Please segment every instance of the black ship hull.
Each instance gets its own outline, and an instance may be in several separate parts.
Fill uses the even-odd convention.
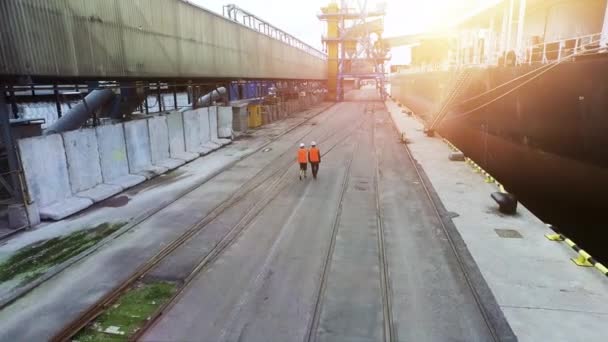
[[[594,256],[608,264],[608,225],[606,216],[608,211],[608,60],[605,56],[597,55],[551,67],[534,79],[529,76],[519,78],[540,66],[524,66],[471,70],[472,76],[439,127],[439,132],[496,178],[528,208],[545,222],[552,224]],[[426,119],[433,116],[454,75],[448,71],[395,75],[391,80],[391,94]],[[514,79],[518,80],[491,92],[495,87]]]

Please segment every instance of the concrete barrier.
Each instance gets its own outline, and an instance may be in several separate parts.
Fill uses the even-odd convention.
[[[218,137],[221,139],[232,139],[233,133],[233,107],[223,107],[218,107]]]
[[[211,150],[201,145],[201,124],[200,115],[197,109],[183,112],[183,119],[186,151],[196,153],[200,155],[205,155],[211,152]]]
[[[262,108],[262,125],[266,125],[270,123],[270,109],[268,105],[263,105]]]
[[[213,107],[209,107],[209,122],[211,142],[221,145],[222,147],[231,143],[231,139],[220,139],[218,133],[219,129],[218,124],[218,119],[219,107],[215,106],[211,106]]]
[[[183,114],[180,112],[173,112],[167,116],[167,122],[169,138],[169,144],[170,156],[173,158],[181,159],[189,162],[199,157],[199,153],[186,152],[184,136]]]
[[[38,206],[41,219],[60,220],[92,205],[93,201],[87,198],[76,197],[72,195],[64,147],[61,135],[57,134],[21,139],[18,143],[29,194]]]
[[[278,113],[278,105],[274,104],[272,105],[270,105],[271,111],[271,119],[273,122],[278,120],[280,119]]]
[[[210,152],[220,149],[221,145],[213,141],[211,136],[210,117],[210,112],[209,107],[205,107],[197,109],[199,114],[201,131],[201,144],[203,148],[208,148]]]
[[[100,126],[95,129],[97,137],[97,140],[103,183],[117,185],[124,189],[132,187],[145,181],[146,177],[139,175],[130,174],[125,141],[124,129],[122,124],[107,125]]]
[[[141,175],[149,179],[169,171],[166,167],[152,165],[151,155],[150,140],[147,121],[145,120],[136,120],[124,123],[126,148],[130,173]]]
[[[72,193],[79,197],[88,198],[95,202],[98,202],[108,198],[122,191],[122,187],[103,183],[97,137],[94,129],[84,129],[80,130],[72,131],[62,133],[63,142],[65,150],[67,161],[69,177]]]
[[[165,167],[171,170],[175,169],[185,164],[186,160],[171,158],[170,154],[168,125],[166,116],[157,116],[147,120],[150,138],[151,160],[153,165]]]
[[[232,128],[234,132],[243,133],[248,130],[248,105],[245,103],[237,105],[232,107],[233,118],[232,122],[233,122]]]

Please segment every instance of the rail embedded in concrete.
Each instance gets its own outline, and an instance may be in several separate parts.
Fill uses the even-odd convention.
[[[97,2],[92,6],[87,2],[63,0],[0,1],[0,29],[3,43],[0,48],[0,79],[20,76],[69,78],[214,78],[287,79],[320,80],[326,78],[326,60],[310,51],[270,36],[184,0],[167,0],[160,2],[109,1]]]

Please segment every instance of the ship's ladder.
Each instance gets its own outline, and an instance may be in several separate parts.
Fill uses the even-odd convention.
[[[465,69],[459,72],[459,73],[452,83],[449,88],[449,92],[442,103],[438,112],[434,115],[432,120],[425,130],[428,135],[432,135],[434,131],[442,121],[448,113],[454,102],[466,89],[468,84],[472,77],[472,69]]]

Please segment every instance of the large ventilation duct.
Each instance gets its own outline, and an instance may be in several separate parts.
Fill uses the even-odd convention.
[[[225,96],[227,91],[225,87],[219,87],[207,94],[199,98],[198,103],[197,101],[197,106],[206,106],[210,105],[215,101]]]
[[[99,90],[94,90],[85,97],[82,102],[79,103],[53,124],[44,131],[44,134],[60,133],[66,131],[78,129],[90,118],[92,114],[110,101],[111,101],[115,94],[109,89],[97,89]]]

